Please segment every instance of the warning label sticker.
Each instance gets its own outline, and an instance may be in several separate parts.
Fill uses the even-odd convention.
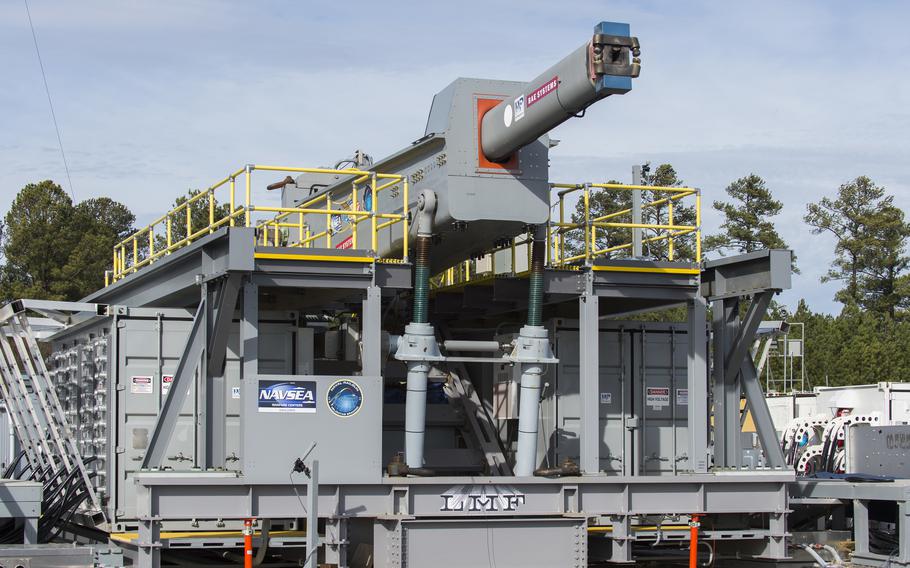
[[[162,396],[167,396],[170,390],[170,388],[173,382],[173,375],[162,375]]]
[[[558,76],[556,76],[533,91],[527,96],[525,104],[526,107],[530,107],[537,102],[557,89],[559,82]]]
[[[688,389],[676,389],[676,405],[688,405]]]
[[[606,392],[601,392],[600,395],[600,404],[612,404],[612,393]]]
[[[646,392],[646,405],[654,409],[660,409],[670,404],[670,389],[666,387],[647,387]]]
[[[350,236],[345,239],[339,243],[335,245],[335,249],[349,249],[353,248],[353,236]]]
[[[130,392],[133,394],[149,394],[153,392],[153,380],[151,376],[132,376],[130,380]]]
[[[240,399],[240,387],[232,387],[231,392],[231,398],[234,399]]]

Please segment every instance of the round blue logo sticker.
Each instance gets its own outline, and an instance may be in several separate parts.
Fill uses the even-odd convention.
[[[351,380],[343,379],[337,381],[330,386],[327,392],[327,404],[330,410],[339,417],[348,417],[357,413],[361,407],[363,402],[363,394],[359,386]]]

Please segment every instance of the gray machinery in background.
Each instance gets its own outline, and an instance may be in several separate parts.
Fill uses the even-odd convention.
[[[4,332],[21,339],[21,355],[4,354],[3,382],[25,461],[69,472],[85,493],[69,530],[118,545],[138,566],[235,560],[243,522],[255,519],[258,562],[348,566],[584,566],[600,562],[626,564],[645,557],[671,563],[688,558],[689,534],[701,534],[700,561],[785,560],[792,555],[786,524],[792,471],[786,468],[748,350],[773,294],[790,286],[790,251],[773,250],[708,262],[603,257],[583,262],[556,264],[548,253],[556,227],[550,217],[549,130],[607,96],[627,93],[639,71],[638,43],[625,24],[600,23],[581,47],[528,83],[459,78],[434,97],[424,137],[378,162],[359,151],[350,161],[360,172],[395,174],[408,181],[379,190],[361,174],[302,175],[273,184],[286,207],[325,207],[306,230],[327,235],[317,246],[299,247],[301,230],[269,241],[256,226],[212,225],[197,238],[149,263],[131,270],[80,303],[17,301],[0,312]],[[527,233],[528,271],[431,287],[431,277]],[[338,208],[371,210],[375,201],[408,220],[378,229],[375,247],[369,221],[353,225],[357,239],[340,234]],[[741,444],[740,398],[755,418],[765,465],[754,467]],[[52,350],[45,369],[29,321],[35,313],[54,318],[64,326],[48,339]],[[673,323],[655,323],[635,314],[679,308]],[[742,318],[739,304],[752,299]],[[29,477],[23,466],[10,474]],[[705,312],[711,303],[711,334]]]

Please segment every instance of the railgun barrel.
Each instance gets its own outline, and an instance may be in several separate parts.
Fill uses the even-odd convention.
[[[481,135],[482,150],[488,161],[505,162],[514,152],[531,143],[571,117],[577,116],[590,105],[612,94],[623,94],[631,90],[631,79],[639,75],[640,67],[638,38],[630,36],[629,24],[602,22],[595,27],[593,38],[525,85],[521,94],[508,98],[483,115]]]

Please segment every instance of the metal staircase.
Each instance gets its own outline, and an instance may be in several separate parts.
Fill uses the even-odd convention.
[[[25,312],[25,306],[19,301],[3,307],[0,313],[0,389],[8,405],[13,424],[29,465],[33,472],[54,471],[63,466],[68,474],[77,469],[85,485],[89,500],[89,510],[94,514],[104,512],[82,458],[78,450],[75,438],[54,387],[35,335]]]

